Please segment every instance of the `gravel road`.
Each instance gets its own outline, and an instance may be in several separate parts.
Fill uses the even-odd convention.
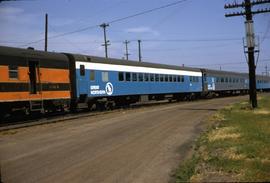
[[[248,98],[247,96],[241,97],[233,97],[192,102],[176,103],[164,105],[140,108],[84,118],[52,124],[43,125],[9,131],[0,133],[0,157],[2,173],[2,178],[4,183],[27,182],[27,183],[36,182],[88,182],[99,183],[103,182],[116,183],[128,183],[132,182],[141,183],[163,183],[169,181],[171,173],[183,159],[190,148],[191,144],[201,131],[203,126],[202,121],[219,109],[229,104]]]

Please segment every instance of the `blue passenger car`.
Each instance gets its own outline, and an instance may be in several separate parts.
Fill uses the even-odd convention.
[[[202,92],[202,74],[200,69],[196,69],[158,64],[146,63],[145,62],[141,63],[133,61],[128,61],[113,59],[108,59],[97,57],[77,55],[75,56],[76,74],[76,83],[77,97],[85,99],[88,98],[116,97],[123,96],[157,95],[165,95],[169,94],[173,95],[182,94],[198,93]]]

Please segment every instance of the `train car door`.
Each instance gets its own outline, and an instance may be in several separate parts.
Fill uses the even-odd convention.
[[[208,90],[208,86],[207,75],[205,70],[201,70],[202,74],[202,86],[203,92],[207,92]]]
[[[33,111],[38,111],[43,110],[43,106],[42,91],[42,86],[40,76],[40,68],[39,61],[37,60],[28,60],[28,65],[29,73],[28,71],[29,77],[29,90],[30,96],[30,110]]]

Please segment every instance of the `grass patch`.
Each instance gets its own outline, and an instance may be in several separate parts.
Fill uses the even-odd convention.
[[[250,182],[259,181],[270,181],[270,97],[267,95],[259,98],[259,108],[254,110],[250,109],[248,102],[239,103],[225,108],[213,116],[209,121],[212,121],[211,126],[205,133],[201,135],[197,141],[193,157],[180,166],[176,173],[176,182],[218,182],[227,182],[246,181]]]

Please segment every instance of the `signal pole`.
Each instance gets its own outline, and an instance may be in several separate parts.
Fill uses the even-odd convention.
[[[104,36],[104,44],[101,45],[105,47],[105,57],[108,58],[108,50],[107,49],[109,48],[107,48],[110,44],[109,43],[109,39],[107,42],[106,31],[106,27],[110,26],[109,25],[109,24],[104,23],[99,26],[102,28],[103,28]]]
[[[126,40],[125,39],[124,45],[125,43],[126,53],[124,55],[126,56],[126,60],[130,59],[127,57],[131,54],[128,53],[128,44],[131,42]]]
[[[44,48],[45,52],[47,52],[48,40],[48,15],[46,12],[45,19],[45,47]]]
[[[142,60],[141,51],[141,40],[138,40],[138,44],[139,58],[139,62],[143,61]]]
[[[248,56],[249,76],[249,90],[250,100],[252,104],[252,107],[255,108],[257,107],[257,101],[256,80],[256,70],[254,54],[255,42],[255,38],[253,26],[253,14],[258,14],[263,13],[270,12],[270,9],[259,9],[255,11],[252,11],[252,7],[255,5],[265,4],[266,3],[270,3],[270,0],[255,0],[257,1],[243,0],[245,1],[241,3],[225,4],[224,8],[226,9],[235,8],[244,8],[244,11],[237,12],[229,14],[225,14],[225,17],[241,16],[245,16],[246,18],[245,24],[246,28],[246,35],[248,51],[247,50]]]

